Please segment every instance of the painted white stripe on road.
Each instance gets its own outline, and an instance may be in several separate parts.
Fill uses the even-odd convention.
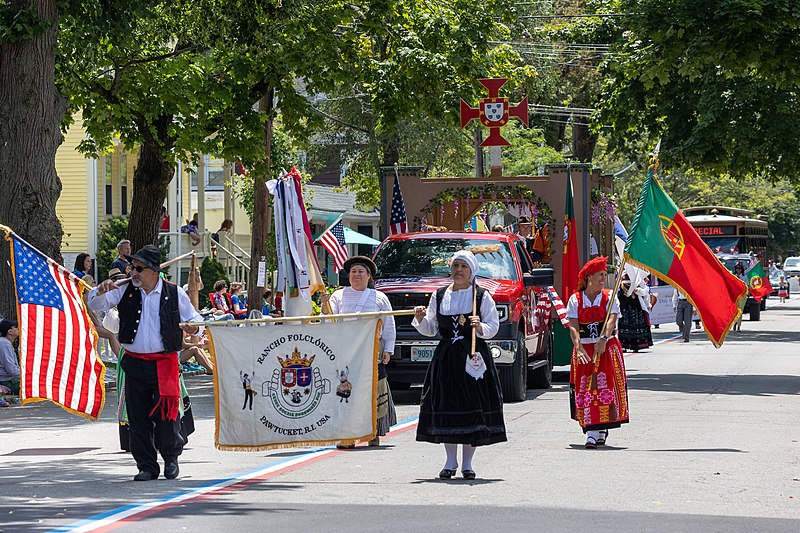
[[[323,457],[340,453],[335,447],[327,447],[302,453],[290,457],[229,478],[225,478],[205,485],[138,504],[123,506],[72,524],[54,529],[49,533],[82,533],[113,529],[122,525],[138,515],[161,508],[168,508],[203,496],[212,494],[231,486],[270,475]],[[387,437],[417,425],[419,417],[415,416],[405,420],[393,426]]]

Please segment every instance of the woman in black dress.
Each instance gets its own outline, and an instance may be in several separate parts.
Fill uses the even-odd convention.
[[[618,323],[618,338],[623,348],[635,352],[648,348],[653,345],[651,326],[649,318],[649,289],[645,280],[631,290],[631,282],[626,273],[623,278],[618,296],[620,312]]]
[[[428,307],[420,306],[415,309],[415,317],[412,323],[421,334],[432,337],[440,334],[442,338],[429,365],[423,387],[416,440],[444,444],[447,456],[446,462],[438,477],[449,480],[457,471],[457,445],[462,444],[462,474],[465,479],[476,479],[472,464],[472,458],[477,446],[507,441],[502,409],[502,399],[497,371],[485,340],[494,336],[499,328],[499,320],[494,301],[489,292],[473,283],[479,264],[471,252],[463,250],[455,253],[450,264],[452,284],[436,291],[431,297]],[[480,353],[485,364],[485,372],[477,379],[464,370],[471,351],[472,328],[477,332],[476,351]],[[473,315],[473,290],[477,291],[477,310]]]

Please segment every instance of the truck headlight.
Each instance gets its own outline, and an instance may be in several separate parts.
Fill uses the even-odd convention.
[[[496,304],[496,308],[498,313],[499,318],[499,322],[504,322],[509,320],[509,308],[508,304]]]

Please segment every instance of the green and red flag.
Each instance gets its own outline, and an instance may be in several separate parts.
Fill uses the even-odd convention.
[[[760,262],[755,260],[745,273],[748,277],[749,292],[757,302],[760,302],[764,296],[769,295],[773,290],[769,280],[764,271]]]
[[[579,269],[580,269],[578,255],[572,183],[569,166],[567,168],[567,178],[565,208],[563,240],[562,279],[562,298],[565,303],[577,289]]]
[[[655,158],[649,168],[624,252],[625,260],[650,271],[682,292],[697,310],[709,339],[719,349],[732,325],[741,314],[739,303],[747,297],[747,286],[726,269],[700,237],[664,190],[655,176],[658,164]]]

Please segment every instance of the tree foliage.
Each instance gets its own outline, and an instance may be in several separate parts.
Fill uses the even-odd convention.
[[[421,2],[413,0],[396,0],[372,4],[360,15],[352,30],[357,53],[348,67],[351,77],[319,105],[328,117],[332,117],[328,131],[332,142],[341,146],[341,154],[348,167],[343,184],[357,192],[357,200],[361,206],[375,206],[379,203],[378,166],[397,163],[424,166],[425,172],[449,175],[474,174],[474,156],[471,129],[463,133],[459,127],[459,101],[461,97],[473,106],[486,91],[476,80],[485,77],[508,77],[510,81],[502,91],[514,99],[535,76],[536,70],[521,63],[518,54],[506,42],[509,37],[508,23],[511,19],[513,3],[509,0],[438,2]]]
[[[796,181],[800,162],[800,123],[797,119],[800,108],[800,76],[795,64],[800,54],[800,4],[793,0],[724,0],[716,2],[698,2],[691,0],[619,0],[616,4],[620,12],[631,14],[623,19],[624,34],[607,66],[608,77],[602,101],[602,121],[612,126],[612,149],[623,150],[640,137],[664,137],[662,158],[665,163],[743,175],[750,173],[775,178],[786,177]]]
[[[742,178],[735,177],[729,174],[719,174],[693,169],[666,170],[662,169],[659,181],[676,204],[682,209],[698,206],[726,206],[752,210],[754,214],[767,215],[770,233],[769,252],[771,256],[784,255],[800,250],[800,195],[794,185],[788,180],[774,180],[762,175]],[[635,213],[646,173],[644,169],[633,168],[615,180],[615,190],[620,218],[628,228]]]

